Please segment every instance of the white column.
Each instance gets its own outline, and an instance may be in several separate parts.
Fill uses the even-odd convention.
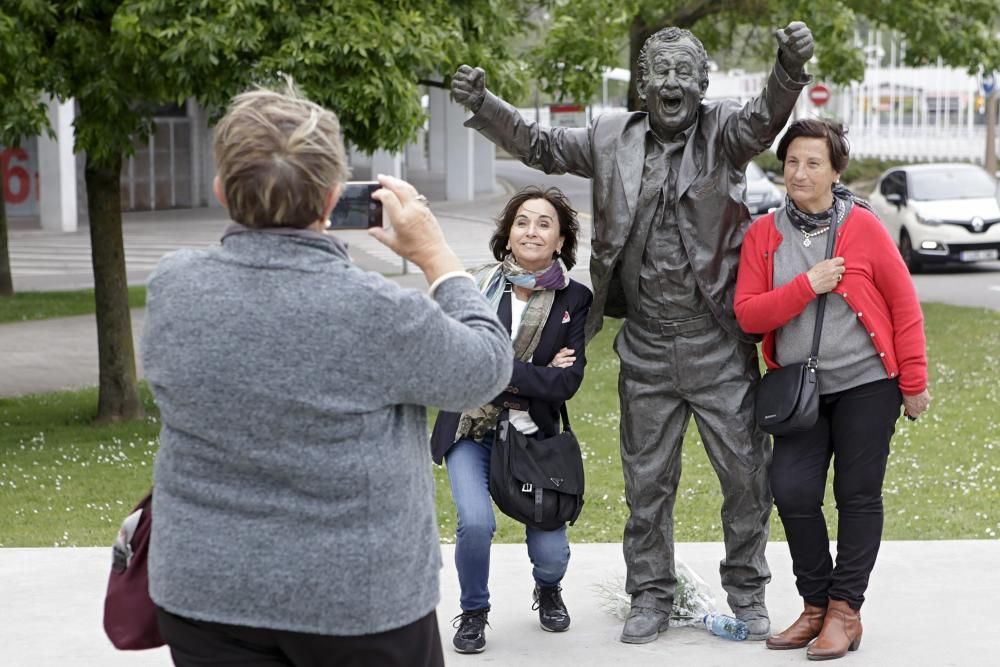
[[[370,160],[371,166],[371,178],[373,181],[378,174],[393,176],[397,178],[402,178],[402,153],[394,153],[384,150],[377,150],[372,155]]]
[[[446,147],[446,168],[445,172],[446,190],[446,199],[450,201],[469,201],[474,198],[473,157],[474,146],[473,137],[474,131],[464,127],[463,124],[468,114],[464,107],[449,101],[446,106],[445,115]]]
[[[417,131],[416,139],[405,148],[405,161],[408,169],[427,170],[427,162],[425,154],[426,137],[427,133],[425,129],[421,128]]]
[[[429,87],[429,118],[428,147],[429,160],[428,169],[433,172],[446,172],[446,108],[451,104],[448,99],[448,92],[442,88]]]
[[[75,116],[75,104],[72,99],[62,103],[55,99],[48,98],[48,121],[55,134],[54,140],[44,133],[38,136],[38,164],[40,187],[40,216],[42,228],[48,231],[76,232],[78,222],[76,164],[74,145],[73,121]]]
[[[478,132],[474,132],[474,190],[478,193],[491,193],[496,189],[495,174],[495,145]]]
[[[370,168],[371,164],[371,156],[368,154],[363,152],[354,146],[350,146],[348,150],[348,156],[349,162],[352,168],[357,167],[361,167]]]

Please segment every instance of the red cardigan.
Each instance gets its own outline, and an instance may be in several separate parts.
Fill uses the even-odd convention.
[[[842,297],[868,332],[890,378],[898,377],[901,391],[907,395],[919,395],[927,386],[927,357],[922,312],[911,277],[887,231],[873,214],[860,206],[855,206],[837,231],[834,255],[845,259],[845,274],[833,292]],[[748,333],[764,334],[762,349],[767,368],[778,368],[775,358],[775,331],[800,314],[816,295],[805,272],[779,288],[773,288],[774,253],[783,239],[774,223],[774,212],[757,219],[749,228],[743,241],[734,302],[735,315],[741,327]]]

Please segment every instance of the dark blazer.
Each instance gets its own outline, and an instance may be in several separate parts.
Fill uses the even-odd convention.
[[[762,93],[742,106],[735,100],[702,101],[696,131],[685,146],[677,177],[679,230],[699,288],[716,320],[732,336],[752,343],[759,339],[740,330],[733,312],[733,299],[741,241],[751,219],[742,199],[745,188],[744,169],[751,158],[767,149],[788,120],[801,90],[812,79],[805,74],[801,80],[792,80],[777,60]],[[572,173],[593,180],[593,233],[590,271],[595,307],[588,318],[587,339],[591,339],[601,328],[604,316],[625,317],[627,306],[619,275],[624,247],[634,221],[643,173],[646,133],[649,126],[646,112],[601,114],[586,128],[547,127],[524,120],[513,107],[488,92],[480,109],[465,123],[524,163],[547,173]]]
[[[549,437],[561,432],[560,409],[563,404],[575,394],[582,382],[586,363],[585,350],[585,327],[593,296],[590,289],[571,279],[569,285],[556,293],[552,308],[530,363],[514,360],[510,384],[491,402],[499,407],[527,411],[542,433]],[[438,414],[431,437],[432,457],[438,464],[453,444],[460,413],[442,411]],[[575,350],[575,363],[567,368],[548,368],[548,364],[559,350],[565,347]],[[498,307],[498,317],[510,332],[511,326],[511,292],[506,291]]]

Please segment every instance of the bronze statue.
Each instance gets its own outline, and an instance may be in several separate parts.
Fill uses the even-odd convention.
[[[548,173],[570,173],[593,179],[593,228],[591,270],[594,300],[587,327],[588,339],[599,331],[604,315],[626,319],[613,345],[620,358],[621,451],[629,516],[622,539],[632,608],[620,639],[628,643],[646,643],[666,629],[675,588],[673,510],[680,473],[682,440],[692,413],[723,490],[722,518],[726,555],[720,566],[722,584],[734,614],[748,623],[751,639],[765,639],[770,627],[763,591],[771,576],[765,558],[771,503],[767,473],[771,450],[768,436],[756,427],[752,414],[753,395],[760,378],[754,338],[742,332],[734,319],[733,298],[740,245],[751,216],[742,201],[747,162],[770,146],[787,121],[801,90],[811,79],[803,70],[814,49],[812,34],[804,23],[794,22],[776,32],[779,53],[763,92],[742,107],[733,100],[704,101],[710,64],[702,43],[688,31],[669,27],[649,37],[640,54],[638,91],[648,111],[601,115],[587,128],[552,128],[525,121],[515,109],[486,90],[484,70],[461,66],[452,79],[452,97],[475,113],[466,123],[525,163]]]

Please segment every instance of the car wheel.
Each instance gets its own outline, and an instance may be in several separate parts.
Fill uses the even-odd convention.
[[[914,251],[911,240],[905,229],[900,233],[899,251],[906,265],[911,273],[919,273],[922,268],[922,264],[917,253]]]

